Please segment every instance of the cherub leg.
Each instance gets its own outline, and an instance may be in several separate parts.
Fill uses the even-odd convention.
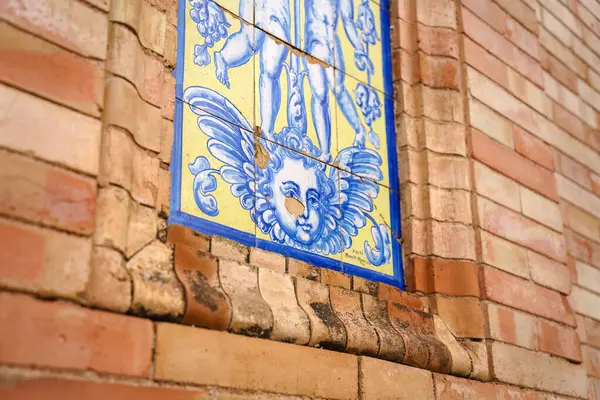
[[[254,28],[241,20],[241,25],[240,30],[228,37],[220,52],[215,50],[214,59],[217,79],[223,84],[229,88],[230,84],[228,74],[228,69],[236,67],[245,64],[252,56],[256,50],[254,34]],[[253,0],[241,0],[239,11],[241,17],[252,22]]]
[[[364,147],[366,139],[366,128],[362,125],[353,100],[344,84],[344,72],[336,71],[334,84],[332,89],[337,100],[338,105],[344,116],[356,134],[354,145],[360,147]],[[343,60],[339,40],[336,36],[336,52],[335,54],[336,60]]]
[[[311,107],[314,125],[321,152],[320,160],[328,163],[331,159],[331,120],[329,112],[328,89],[328,83],[329,79],[333,80],[333,76],[327,77],[327,72],[334,73],[330,67],[327,71],[323,66],[315,63],[313,64],[306,62],[306,68],[308,72],[308,79],[312,94]],[[310,48],[311,54],[327,51],[327,47],[317,42],[316,46],[311,44]]]
[[[273,135],[275,122],[281,103],[281,89],[279,80],[283,66],[283,63],[288,53],[288,48],[284,45],[278,44],[273,40],[268,38],[264,38],[261,48],[260,63],[259,90],[261,125],[261,129],[268,138]],[[266,35],[261,32],[260,35]]]

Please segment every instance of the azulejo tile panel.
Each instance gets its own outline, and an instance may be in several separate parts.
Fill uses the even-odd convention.
[[[392,100],[386,93],[391,81],[387,11],[376,2],[364,0],[180,0],[179,7],[175,137],[172,168],[171,222],[184,224],[204,233],[218,235],[310,262],[315,265],[339,270],[402,287],[403,283],[397,165]]]

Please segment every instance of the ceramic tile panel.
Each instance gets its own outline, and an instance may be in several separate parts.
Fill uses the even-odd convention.
[[[400,237],[399,224],[398,175],[395,148],[393,101],[384,94],[387,82],[391,87],[390,60],[383,49],[389,48],[389,23],[383,15],[388,15],[377,3],[319,0],[265,0],[242,4],[229,0],[212,1],[180,0],[176,98],[175,135],[172,168],[171,222],[181,223],[206,234],[215,234],[312,263],[317,266],[336,269],[403,287],[401,253],[396,237]],[[248,17],[247,7],[253,8],[252,18]],[[342,64],[342,52],[349,59]]]

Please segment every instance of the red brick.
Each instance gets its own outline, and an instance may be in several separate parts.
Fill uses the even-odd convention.
[[[500,59],[505,61],[508,65],[522,74],[532,82],[539,86],[543,86],[543,78],[540,65],[536,60],[522,51],[498,33],[472,13],[463,7],[462,13],[465,32],[471,39],[477,42],[483,47]]]
[[[291,394],[300,396],[354,400],[358,391],[358,366],[357,357],[347,354],[291,344],[253,338],[222,332],[162,323],[157,326],[155,379],[161,381],[190,383],[231,388]]]
[[[2,119],[0,126],[0,145],[33,155],[37,157],[64,165],[94,175],[98,174],[100,149],[101,121],[7,86],[0,84],[0,112]],[[48,127],[52,127],[52,135],[48,134]]]
[[[419,43],[419,49],[425,53],[432,56],[443,56],[458,59],[459,57],[458,42],[458,35],[456,31],[451,29],[426,26],[418,23],[417,27]]]
[[[450,58],[429,56],[423,53],[419,53],[420,63],[421,80],[427,85],[434,88],[444,88],[457,90],[460,88],[459,69],[459,65],[458,61]]]
[[[566,177],[574,181],[588,190],[592,189],[591,175],[589,169],[575,160],[555,150],[554,158],[555,156],[557,170],[561,172]]]
[[[0,220],[0,286],[32,292],[46,296],[56,296],[77,299],[84,293],[88,279],[90,269],[91,247],[91,240],[46,229]]]
[[[347,289],[351,289],[351,281],[350,276],[337,271],[332,270],[324,268],[320,268],[320,282],[327,285],[339,287]]]
[[[567,248],[572,256],[594,266],[600,267],[600,245],[576,233],[569,229],[565,229],[565,235]]]
[[[18,155],[0,151],[0,213],[42,224],[67,230],[76,233],[89,234],[93,232],[95,220],[96,184],[94,180]]]
[[[556,79],[571,90],[577,93],[577,82],[579,78],[559,60],[545,50],[542,50],[542,57],[541,61],[545,69]]]
[[[539,32],[538,24],[536,15],[534,10],[527,5],[527,1],[521,0],[496,0],[496,2],[503,10],[509,14],[518,21],[525,27],[532,32],[536,34]]]
[[[103,71],[99,64],[65,50],[17,29],[5,23],[0,23],[0,36],[4,37],[0,45],[0,57],[3,61],[0,65],[0,79],[4,82],[24,89],[94,116],[100,116],[103,99]]]
[[[64,303],[39,301],[24,295],[0,293],[0,363],[67,369],[85,370],[138,377],[148,377],[151,369],[153,340],[153,330],[151,321],[127,316],[92,310]]]
[[[484,293],[488,299],[550,319],[570,325],[574,325],[574,316],[573,312],[563,297],[558,293],[549,289],[544,288],[531,282],[505,273],[490,267],[483,267]]]
[[[541,351],[567,358],[574,361],[581,361],[581,357],[580,342],[575,329],[557,324],[541,319],[539,319],[537,324],[538,342],[539,348]]]
[[[487,329],[486,334],[488,338],[498,340],[531,349],[536,349],[536,336],[535,332],[536,324],[536,318],[529,314],[521,312],[489,302],[484,302],[485,317],[487,318]]]
[[[528,160],[514,152],[510,149],[494,141],[490,138],[477,130],[472,129],[472,140],[473,154],[474,158],[503,174],[513,179],[535,191],[553,200],[558,201],[558,194],[555,180],[553,174],[537,166]]]
[[[453,296],[469,296],[480,297],[479,287],[478,268],[477,263],[466,261],[438,259],[426,259],[419,257],[414,257],[407,265],[407,276],[414,276],[413,282],[408,281],[410,290],[421,291],[425,293],[438,293]]]
[[[525,29],[508,15],[496,4],[490,0],[462,0],[462,3],[480,18],[486,22],[490,26],[525,52],[536,59],[539,57],[539,47],[535,36],[530,32]]]
[[[582,347],[583,359],[588,375],[596,377],[600,377],[600,350],[584,345]]]
[[[600,136],[591,128],[576,116],[557,103],[554,103],[554,121],[558,126],[598,151],[600,151]]]
[[[600,322],[590,318],[583,316],[578,316],[578,329],[582,329],[584,333],[584,337],[580,339],[584,343],[589,344],[595,347],[600,348]]]
[[[432,301],[432,305],[435,311],[440,315],[455,337],[462,338],[484,338],[484,322],[479,300],[470,298],[448,298],[440,296],[436,296]]]
[[[513,131],[515,150],[520,154],[526,157],[540,165],[550,170],[554,171],[554,162],[552,152],[549,146],[539,139],[518,127],[514,125]]]
[[[417,7],[416,12],[417,21],[425,25],[450,28],[456,29],[456,18],[455,5],[453,0],[420,0],[416,4]]]
[[[521,389],[517,387],[476,381],[472,379],[463,379],[447,375],[434,374],[434,384],[437,395],[437,399],[444,400],[505,400],[509,399],[514,400],[540,400],[549,399],[542,394]]]
[[[106,399],[117,400],[143,399],[148,400],[198,400],[208,395],[203,391],[175,388],[138,386],[116,383],[61,379],[57,378],[34,378],[24,379],[16,377],[9,385],[0,385],[0,396],[5,400],[23,400],[36,399],[57,400],[102,400]]]
[[[482,47],[465,36],[464,40],[465,54],[465,58],[468,64],[500,85],[505,88],[508,88],[508,67],[501,61]]]
[[[537,251],[561,262],[565,261],[566,253],[564,239],[562,235],[557,233],[542,225],[527,218],[520,214],[496,204],[479,196],[477,200],[480,220],[480,226],[485,230],[500,236],[504,238]]]

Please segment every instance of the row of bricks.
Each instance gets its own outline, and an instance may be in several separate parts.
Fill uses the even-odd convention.
[[[157,381],[214,386],[242,390],[253,390],[294,395],[346,399],[355,399],[358,392],[358,379],[362,379],[361,394],[365,398],[395,398],[411,392],[411,398],[433,399],[432,373],[384,361],[290,344],[252,338],[196,328],[160,323],[154,327],[149,320],[92,310],[59,302],[44,302],[19,294],[1,293],[0,336],[0,345],[0,363],[7,365],[45,367],[70,371],[89,371],[127,377],[152,378]],[[581,398],[588,395],[584,369],[563,360],[493,341],[490,347],[495,375],[500,381],[527,387]],[[455,398],[492,398],[510,393],[518,397],[536,393],[505,386],[490,385],[434,374],[435,379],[442,380],[437,392],[452,398],[466,392],[471,396]],[[34,388],[14,377],[15,384],[1,388],[13,396]],[[515,366],[506,355],[526,360],[521,366]],[[242,363],[239,358],[240,353],[245,355]],[[400,385],[407,390],[398,390]]]

